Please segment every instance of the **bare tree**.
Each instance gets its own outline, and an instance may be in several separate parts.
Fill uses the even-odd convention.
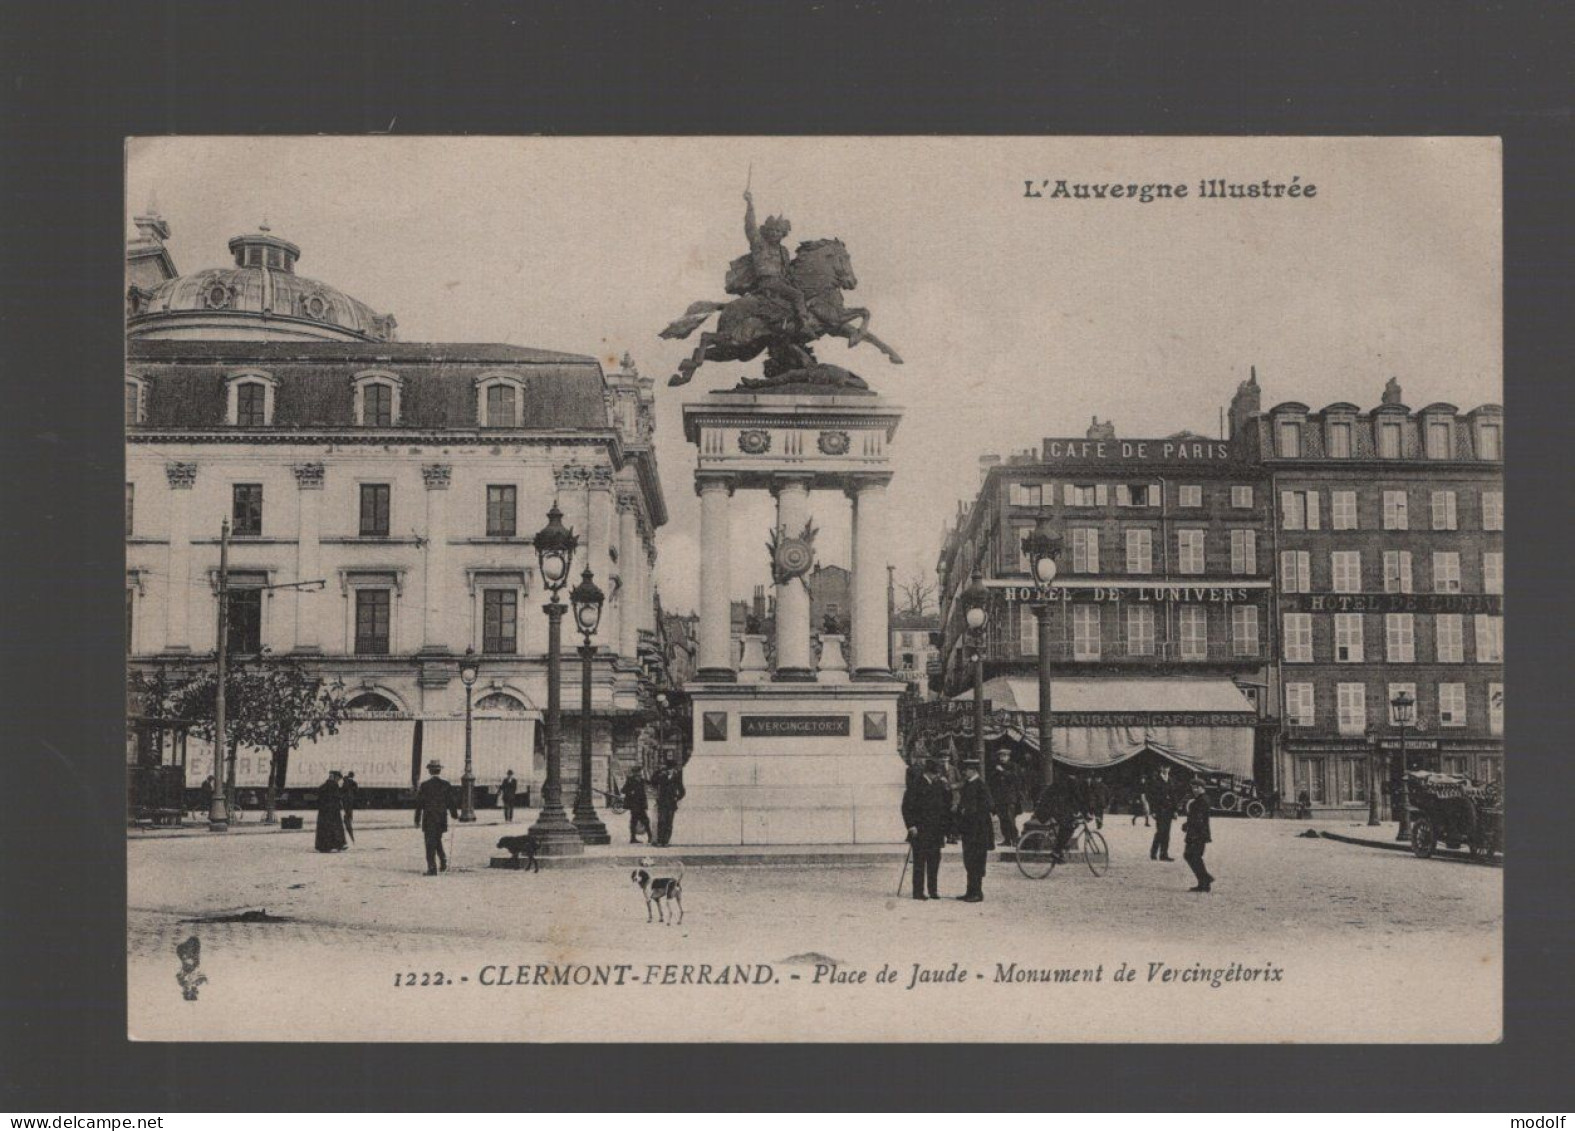
[[[923,573],[915,572],[905,581],[898,586],[904,602],[903,612],[922,615],[927,612],[937,590],[935,582]]]

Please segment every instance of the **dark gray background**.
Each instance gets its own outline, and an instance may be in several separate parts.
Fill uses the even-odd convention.
[[[1571,772],[1565,527],[1571,376],[1569,6],[1417,3],[1213,6],[1150,4],[683,5],[336,2],[11,2],[0,27],[3,344],[5,515],[0,745],[6,765],[0,840],[1,1105],[15,1111],[561,1108],[962,1108],[1555,1110],[1570,1107]],[[122,137],[158,133],[368,133],[400,133],[1074,133],[1499,134],[1505,137],[1506,334],[1512,683],[1505,1043],[1492,1047],[667,1047],[164,1046],[124,1041],[121,398],[106,391],[122,360]],[[463,1019],[436,1012],[409,1016],[412,1040],[463,1031]]]

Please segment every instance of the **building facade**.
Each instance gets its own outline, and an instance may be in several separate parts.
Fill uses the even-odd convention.
[[[628,364],[609,374],[592,358],[507,345],[399,342],[393,318],[293,271],[300,249],[266,231],[230,241],[235,265],[184,276],[151,248],[169,234],[161,218],[141,217],[131,246],[126,385],[127,634],[132,669],[190,671],[216,648],[221,523],[230,523],[227,583],[231,650],[242,664],[288,655],[347,688],[357,715],[339,734],[297,750],[285,787],[314,788],[326,768],[353,769],[367,790],[407,790],[418,763],[438,756],[453,777],[462,765],[466,693],[457,668],[468,648],[481,658],[473,696],[477,785],[491,789],[508,768],[538,793],[544,767],[537,725],[546,702],[547,618],[531,539],[555,501],[580,539],[573,580],[587,564],[608,596],[593,666],[595,785],[637,754],[652,719],[651,668],[641,662],[642,639],[656,630],[655,532],[667,516],[651,445],[652,385]],[[565,752],[577,751],[579,638],[565,621]],[[265,785],[266,761],[254,752],[236,771],[239,786]],[[199,781],[213,766],[194,755],[190,772]]]
[[[1306,794],[1314,811],[1367,807],[1370,756],[1376,750],[1391,773],[1397,773],[1402,738],[1388,704],[1403,690],[1416,701],[1415,719],[1404,738],[1408,765],[1493,781],[1503,777],[1503,411],[1492,403],[1467,412],[1440,402],[1415,410],[1404,405],[1400,385],[1392,379],[1374,409],[1338,402],[1317,411],[1292,401],[1258,412],[1255,387],[1233,410],[1247,452],[1264,467],[1275,508],[1272,553],[1276,571],[1275,612],[1282,646],[1276,661],[1284,706],[1282,779],[1287,800]]]

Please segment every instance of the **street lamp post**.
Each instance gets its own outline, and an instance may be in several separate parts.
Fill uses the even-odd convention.
[[[542,792],[543,808],[529,831],[538,839],[538,855],[551,856],[580,855],[585,845],[562,805],[561,766],[561,625],[565,607],[557,596],[566,582],[578,540],[572,531],[563,526],[561,513],[555,501],[548,514],[548,523],[533,538],[542,579],[550,594],[549,601],[543,607],[548,617],[548,702],[545,722],[546,778]]]
[[[1398,800],[1399,814],[1399,826],[1396,840],[1409,841],[1411,834],[1408,795],[1406,749],[1406,731],[1414,720],[1415,700],[1408,692],[1401,690],[1390,702],[1392,710],[1392,719],[1399,731],[1400,785]]]
[[[579,786],[574,807],[573,822],[584,844],[611,844],[610,834],[597,815],[593,800],[592,769],[592,667],[596,649],[590,641],[597,629],[605,598],[600,588],[595,584],[592,570],[588,567],[584,570],[580,583],[571,590],[570,599],[576,623],[582,635],[583,642],[579,649],[582,662]]]
[[[1054,780],[1053,758],[1051,742],[1052,725],[1050,616],[1052,605],[1050,590],[1057,575],[1057,560],[1062,549],[1062,541],[1050,533],[1049,519],[1040,518],[1034,531],[1022,540],[1023,551],[1028,556],[1039,593],[1033,607],[1037,622],[1038,654],[1039,714],[1038,724],[1043,768],[1043,782],[1047,788]]]
[[[1369,802],[1368,827],[1377,827],[1380,823],[1380,808],[1378,779],[1380,762],[1378,757],[1379,741],[1378,730],[1374,725],[1367,728],[1368,753],[1367,764]]]
[[[984,723],[985,717],[983,693],[984,671],[985,632],[988,619],[988,592],[983,585],[980,572],[976,568],[965,596],[966,607],[965,618],[973,651],[973,759],[977,762],[987,808],[994,810],[984,763],[985,757]]]
[[[460,666],[460,677],[465,689],[465,759],[462,780],[462,807],[459,820],[463,822],[474,822],[476,818],[474,807],[474,786],[472,728],[472,690],[478,676],[478,665],[474,649],[468,646]]]

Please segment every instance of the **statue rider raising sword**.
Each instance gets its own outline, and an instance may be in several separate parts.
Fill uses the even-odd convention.
[[[750,247],[748,255],[735,260],[728,273],[725,288],[728,293],[738,295],[753,293],[773,296],[790,305],[800,327],[807,329],[812,325],[812,317],[801,291],[789,281],[790,254],[782,242],[791,231],[791,224],[785,217],[771,216],[762,224],[757,225],[752,194],[747,188],[742,196],[746,202],[745,231]]]

